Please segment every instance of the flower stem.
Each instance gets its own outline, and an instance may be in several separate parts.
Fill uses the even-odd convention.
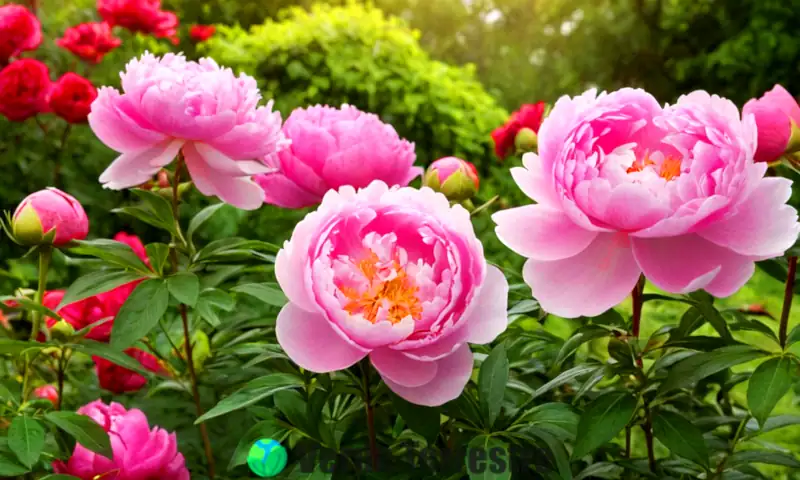
[[[70,359],[68,349],[62,349],[60,353],[58,364],[57,376],[58,388],[58,394],[56,406],[56,410],[61,410],[62,405],[63,393],[64,382],[66,369]]]
[[[52,247],[48,246],[42,246],[39,250],[38,284],[34,299],[35,303],[42,305],[44,296],[46,290],[47,276],[52,255]],[[26,357],[22,394],[23,403],[27,398],[30,373],[32,369],[33,352],[29,352]],[[31,312],[32,326],[29,341],[33,342],[37,340],[38,335],[41,331],[42,313],[37,311]]]
[[[181,302],[179,309],[182,322],[186,358],[185,359],[191,382],[191,389],[198,418],[204,414],[200,398],[197,377],[193,361],[193,348],[188,319],[187,306]],[[174,274],[179,270],[177,247],[177,242],[184,242],[180,233],[179,210],[179,194],[178,190],[183,162],[183,157],[179,153],[173,179],[172,192],[172,210],[178,233],[173,240],[170,249],[170,256]],[[215,463],[210,440],[205,423],[200,423],[199,428],[208,465],[208,475],[211,480],[215,478]]]
[[[632,292],[632,307],[633,311],[632,318],[631,336],[638,342],[640,334],[640,328],[643,304],[643,297],[646,278],[643,275],[636,284]],[[656,469],[656,463],[654,451],[654,441],[652,429],[652,417],[649,405],[645,398],[644,406],[645,420],[642,426],[645,436],[648,458],[648,465],[651,472],[655,473]],[[643,364],[642,353],[636,354],[636,363],[639,369],[643,370]],[[626,430],[626,450],[630,455],[630,440],[629,431]]]
[[[652,416],[647,401],[644,405],[645,415],[645,422],[642,426],[645,435],[648,458],[648,465],[651,472],[656,473],[656,463],[654,451],[654,439],[652,431]]]
[[[784,297],[780,321],[779,337],[781,347],[785,350],[787,341],[787,335],[789,316],[793,299],[793,294],[797,265],[798,256],[791,256],[789,259],[789,264],[785,286]]]
[[[377,472],[378,468],[378,454],[376,436],[374,421],[374,413],[373,409],[369,378],[370,376],[370,366],[368,358],[361,363],[363,375],[363,386],[365,398],[364,398],[367,421],[370,452],[373,472]]]

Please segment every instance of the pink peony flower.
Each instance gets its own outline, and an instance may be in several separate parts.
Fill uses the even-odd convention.
[[[63,246],[74,240],[82,240],[86,238],[89,228],[89,220],[81,204],[73,196],[52,187],[34,193],[25,198],[18,206],[14,213],[12,221],[12,229],[17,240],[27,245],[38,245],[44,241],[43,236],[55,230],[55,235],[51,243],[56,246]]]
[[[145,414],[137,409],[126,410],[123,406],[117,403],[105,404],[99,399],[80,408],[77,412],[91,418],[108,432],[113,450],[113,459],[107,458],[77,444],[72,455],[67,462],[59,461],[52,462],[55,473],[72,475],[84,480],[150,480],[154,479],[189,480],[190,476],[183,455],[178,451],[176,435],[157,427],[151,430]]]
[[[263,192],[251,178],[253,174],[269,172],[273,169],[260,159],[285,147],[286,141],[280,130],[280,112],[271,112],[271,105],[257,107],[260,95],[254,78],[244,75],[236,77],[231,70],[221,68],[211,59],[201,59],[199,63],[187,61],[183,56],[168,54],[160,59],[146,52],[141,59],[131,60],[122,76],[122,93],[110,87],[102,87],[89,115],[89,124],[101,141],[122,154],[101,174],[100,181],[109,189],[123,189],[145,183],[181,152],[190,175],[197,189],[205,195],[218,197],[226,202],[243,209],[254,209],[263,204]]]
[[[758,147],[754,156],[756,162],[772,162],[777,160],[786,153],[789,148],[800,149],[800,107],[791,94],[778,84],[773,89],[767,92],[759,99],[752,99],[746,103],[743,109],[744,115],[753,114],[758,128]]]
[[[256,180],[263,187],[267,203],[287,208],[301,208],[319,203],[327,191],[348,185],[358,188],[366,187],[374,180],[381,180],[390,185],[405,186],[423,172],[422,168],[412,166],[415,160],[414,145],[400,138],[393,127],[380,121],[376,115],[362,112],[354,107],[345,105],[338,109],[320,105],[302,109],[295,109],[286,121],[282,132],[293,142],[290,147],[266,159],[267,163],[275,167],[276,171],[257,176]]]
[[[675,105],[662,108],[652,96],[641,90],[624,89],[599,96],[592,90],[576,98],[561,98],[539,131],[539,155],[526,154],[523,168],[511,169],[516,183],[538,203],[495,213],[496,234],[509,248],[529,258],[523,270],[524,278],[545,310],[564,317],[594,316],[621,302],[631,291],[642,273],[659,288],[676,294],[703,289],[718,297],[729,296],[745,284],[754,272],[754,261],[779,256],[795,242],[800,231],[795,210],[785,204],[791,193],[791,181],[781,178],[764,178],[767,164],[753,162],[757,130],[752,115],[741,119],[737,107],[728,100],[699,91],[681,97]]]
[[[430,189],[391,188],[379,180],[358,191],[349,186],[327,192],[318,210],[306,216],[296,227],[291,238],[276,257],[276,277],[290,301],[280,312],[276,328],[278,341],[295,364],[314,372],[328,372],[346,368],[368,356],[389,388],[408,401],[423,405],[440,405],[459,396],[472,374],[473,358],[467,342],[483,344],[493,341],[507,327],[507,281],[499,269],[487,265],[481,244],[475,236],[468,211],[458,205],[451,207],[445,196]]]

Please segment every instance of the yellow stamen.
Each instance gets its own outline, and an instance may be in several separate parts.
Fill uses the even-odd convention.
[[[393,279],[386,281],[377,280],[377,267],[378,257],[373,252],[369,257],[358,262],[358,268],[369,282],[369,286],[365,291],[360,292],[352,288],[344,287],[340,289],[343,295],[350,300],[343,308],[350,314],[361,314],[368,320],[374,324],[377,320],[377,316],[382,307],[388,307],[387,319],[394,325],[409,316],[418,321],[422,314],[422,307],[416,295],[418,289],[397,261],[393,262],[397,274]]]

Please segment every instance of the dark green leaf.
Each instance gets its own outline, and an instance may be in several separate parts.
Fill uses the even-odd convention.
[[[149,269],[129,246],[122,242],[106,239],[97,239],[91,240],[74,241],[78,245],[70,249],[70,252],[83,255],[95,257],[103,260],[111,264],[124,268],[133,270],[147,276],[152,273]]]
[[[167,310],[170,295],[165,281],[158,279],[150,279],[139,284],[123,305],[115,319],[111,335],[111,345],[118,349],[124,349],[148,334]]]
[[[124,270],[99,270],[87,274],[79,278],[68,288],[56,310],[58,310],[65,306],[95,295],[109,291],[120,286],[137,280],[144,277],[140,274],[131,272]]]
[[[502,406],[506,385],[508,383],[509,367],[509,363],[504,345],[501,343],[492,350],[481,366],[478,378],[478,387],[480,404],[483,414],[487,421],[487,426],[491,427],[499,414]]]
[[[585,364],[581,364],[563,372],[536,390],[531,398],[535,398],[555,388],[559,387],[576,379],[593,371],[597,368],[597,364],[593,363],[589,363]]]
[[[146,376],[152,375],[152,373],[144,368],[139,362],[122,351],[115,348],[108,344],[87,339],[83,339],[80,343],[70,344],[68,347],[90,356],[97,356],[113,362],[113,363]]]
[[[218,210],[226,204],[224,203],[216,203],[218,204],[213,204],[206,207],[196,214],[190,222],[187,232],[187,240],[191,243],[194,235],[198,228],[199,228],[215,214]]]
[[[688,295],[693,302],[694,306],[702,315],[705,319],[719,334],[724,340],[731,341],[732,337],[728,328],[725,320],[719,311],[713,306],[713,297],[702,291],[698,291]]]
[[[146,252],[152,267],[159,275],[162,275],[168,259],[169,253],[169,245],[162,243],[153,243],[146,246]]]
[[[748,436],[753,437],[775,430],[789,426],[798,425],[800,424],[800,415],[778,415],[767,418],[767,419],[763,425],[759,428],[757,421],[755,419],[748,423]]]
[[[735,453],[729,457],[727,464],[728,468],[735,468],[740,465],[747,465],[752,463],[756,463],[785,466],[796,469],[800,467],[800,462],[793,456],[782,452],[765,450],[743,450]]]
[[[265,283],[252,283],[248,284],[238,285],[233,288],[232,291],[249,295],[269,305],[278,307],[282,307],[289,301],[285,295],[280,289]]]
[[[560,479],[564,480],[568,480],[572,479],[572,474],[570,466],[569,456],[565,448],[564,443],[549,432],[539,428],[534,427],[525,429],[527,433],[537,438],[546,445],[553,458],[553,462],[557,469]]]
[[[19,477],[31,470],[18,463],[16,459],[9,453],[7,454],[0,451],[0,477],[18,478]]]
[[[252,380],[240,389],[222,400],[214,407],[199,418],[195,423],[200,423],[205,421],[251,405],[280,391],[299,387],[303,386],[303,381],[292,375],[281,373],[275,373]]]
[[[76,442],[88,449],[109,458],[113,458],[113,454],[109,438],[107,432],[99,425],[89,417],[72,412],[62,411],[54,411],[45,414],[45,418],[71,436],[75,438]]]
[[[597,462],[590,465],[573,478],[576,480],[582,480],[592,478],[615,479],[620,478],[620,477],[624,470],[621,466],[608,462]]]
[[[187,272],[181,272],[167,278],[167,284],[169,291],[175,299],[179,302],[193,307],[197,302],[200,290],[200,280],[195,274]]]
[[[682,361],[673,366],[659,391],[663,393],[688,386],[706,377],[739,364],[754,360],[764,356],[765,352],[747,345],[735,345],[721,348],[713,351],[697,354]]]
[[[701,431],[681,415],[667,411],[658,411],[653,418],[653,432],[657,439],[662,443],[675,455],[686,458],[703,466],[708,466],[708,451]]]
[[[788,357],[776,357],[767,360],[757,367],[750,378],[747,393],[747,400],[750,411],[762,426],[778,402],[789,390],[792,384],[792,373],[797,367],[794,361]]]
[[[508,314],[509,316],[517,314],[524,314],[536,311],[540,309],[539,303],[535,300],[530,299],[526,299],[521,301],[517,303],[508,310]]]
[[[79,479],[81,478],[70,475],[62,474],[53,474],[42,477],[40,480],[81,480]]]
[[[49,347],[50,345],[37,342],[32,342],[19,340],[15,340],[7,338],[0,338],[0,354],[19,355],[27,351],[34,351]]]
[[[118,208],[111,212],[128,214],[150,225],[163,229],[173,235],[177,234],[177,223],[172,211],[172,207],[169,201],[160,194],[145,190],[139,189],[133,189],[133,193],[137,195],[142,202],[140,205]]]
[[[8,445],[11,451],[16,455],[20,462],[29,468],[32,468],[39,458],[45,443],[45,431],[39,422],[30,417],[24,416],[17,416],[12,421],[8,431]]]
[[[221,290],[215,289],[206,289],[201,293],[195,308],[195,311],[206,321],[215,328],[219,326],[221,322],[217,313],[217,309],[228,311],[232,311],[236,303],[234,299],[228,294]]]
[[[526,427],[532,426],[546,431],[557,437],[562,441],[571,440],[575,438],[580,417],[570,405],[565,403],[546,403],[537,406],[526,412],[516,423],[522,424]]]
[[[561,364],[581,346],[585,343],[595,339],[611,335],[610,331],[604,328],[597,326],[590,325],[581,328],[571,337],[565,342],[560,350],[554,363],[557,366]]]
[[[497,438],[489,435],[479,435],[469,442],[465,459],[466,467],[470,480],[506,480],[511,478],[511,460],[509,456],[508,448],[506,444]]]
[[[599,396],[588,405],[581,417],[578,425],[576,439],[572,454],[572,459],[577,459],[592,452],[597,448],[613,439],[628,423],[636,410],[638,399],[627,392],[611,392]]]
[[[390,396],[394,407],[410,429],[422,436],[431,444],[435,441],[439,433],[440,427],[440,409],[413,404],[407,401],[392,392]]]

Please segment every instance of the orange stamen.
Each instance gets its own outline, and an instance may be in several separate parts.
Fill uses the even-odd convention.
[[[681,161],[672,157],[667,157],[662,163],[660,168],[659,175],[666,180],[669,181],[676,177],[680,176],[681,172]]]
[[[358,262],[357,266],[369,282],[369,287],[361,293],[355,289],[346,287],[339,288],[343,295],[350,300],[343,308],[350,314],[361,314],[372,323],[376,323],[378,314],[383,307],[388,307],[387,318],[394,325],[409,316],[418,321],[422,314],[422,307],[416,295],[418,289],[397,261],[394,262],[394,268],[397,272],[397,276],[391,280],[383,281],[377,279],[377,267],[378,257],[373,252],[369,257]]]

